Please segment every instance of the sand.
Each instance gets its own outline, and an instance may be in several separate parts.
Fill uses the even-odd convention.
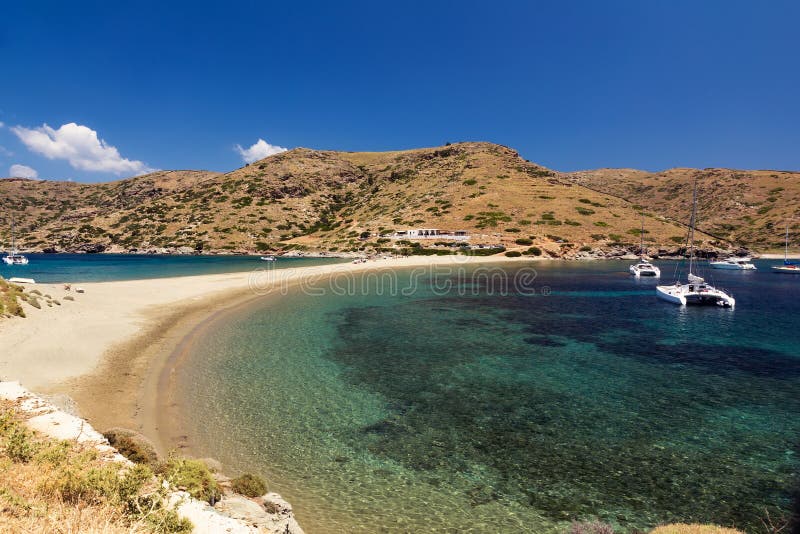
[[[141,280],[78,284],[67,292],[62,284],[36,284],[36,289],[60,301],[62,305],[37,309],[24,305],[28,318],[0,319],[0,379],[17,381],[33,392],[75,400],[79,413],[100,430],[115,426],[137,429],[159,442],[157,410],[167,408],[158,404],[159,391],[169,387],[169,377],[163,377],[161,371],[168,360],[188,351],[192,331],[211,321],[216,315],[258,298],[279,298],[286,288],[296,284],[325,286],[326,280],[369,270],[404,267],[453,266],[503,261],[533,262],[530,258],[441,256],[384,259],[355,264],[351,263],[269,270],[268,264],[252,272]],[[77,287],[83,288],[85,293],[76,293]],[[75,300],[64,300],[71,295]]]

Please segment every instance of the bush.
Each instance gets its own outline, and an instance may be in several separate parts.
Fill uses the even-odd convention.
[[[528,249],[525,253],[527,255],[540,256],[542,255],[542,251],[539,247],[533,246]]]
[[[178,488],[186,491],[195,498],[205,501],[212,505],[220,499],[221,493],[219,486],[208,468],[202,461],[182,458],[173,457],[159,467],[159,471],[169,483]]]
[[[154,446],[147,438],[131,430],[120,428],[112,428],[103,433],[103,434],[112,446],[121,454],[134,463],[145,464],[155,467],[158,463],[159,458]]]
[[[237,493],[253,498],[261,496],[268,492],[268,488],[264,479],[256,475],[246,473],[232,480],[232,490]]]
[[[533,241],[531,239],[525,238],[519,238],[514,241],[518,245],[526,245],[524,246],[532,245]]]
[[[474,179],[470,179],[463,181],[463,185],[466,185],[471,186],[476,184],[478,182]]]
[[[579,251],[584,252],[590,252],[593,250],[591,246],[587,245],[583,245],[585,246],[580,247]]]
[[[518,251],[507,251],[506,253],[505,251],[505,256],[510,257],[518,257],[522,256],[522,253]]]
[[[13,461],[21,463],[26,463],[30,461],[36,452],[36,445],[32,440],[32,436],[26,429],[19,426],[15,426],[11,430],[7,438],[5,445],[5,451],[9,458]]]

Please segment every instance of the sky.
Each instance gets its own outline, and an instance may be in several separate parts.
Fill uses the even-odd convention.
[[[0,174],[92,182],[113,180],[159,169],[205,169],[226,172],[265,155],[296,147],[356,151],[399,150],[462,141],[489,141],[513,147],[526,159],[562,171],[607,167],[627,167],[656,171],[674,167],[710,167],[800,169],[800,41],[796,33],[800,2],[776,0],[761,2],[730,0],[676,1],[444,1],[278,2],[229,0],[225,2],[63,2],[0,0]]]

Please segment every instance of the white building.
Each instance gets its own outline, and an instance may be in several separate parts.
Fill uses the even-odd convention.
[[[393,239],[436,239],[459,240],[469,240],[470,237],[468,232],[463,230],[458,230],[422,229],[410,229],[408,230],[398,231],[390,236]]]

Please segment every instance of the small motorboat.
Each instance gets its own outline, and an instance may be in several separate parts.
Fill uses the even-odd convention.
[[[752,262],[750,257],[731,257],[722,260],[710,262],[709,264],[712,268],[730,270],[756,270],[756,266]]]
[[[261,256],[260,259],[262,261],[266,261],[273,262],[277,260],[278,259],[274,256],[270,256]]]

